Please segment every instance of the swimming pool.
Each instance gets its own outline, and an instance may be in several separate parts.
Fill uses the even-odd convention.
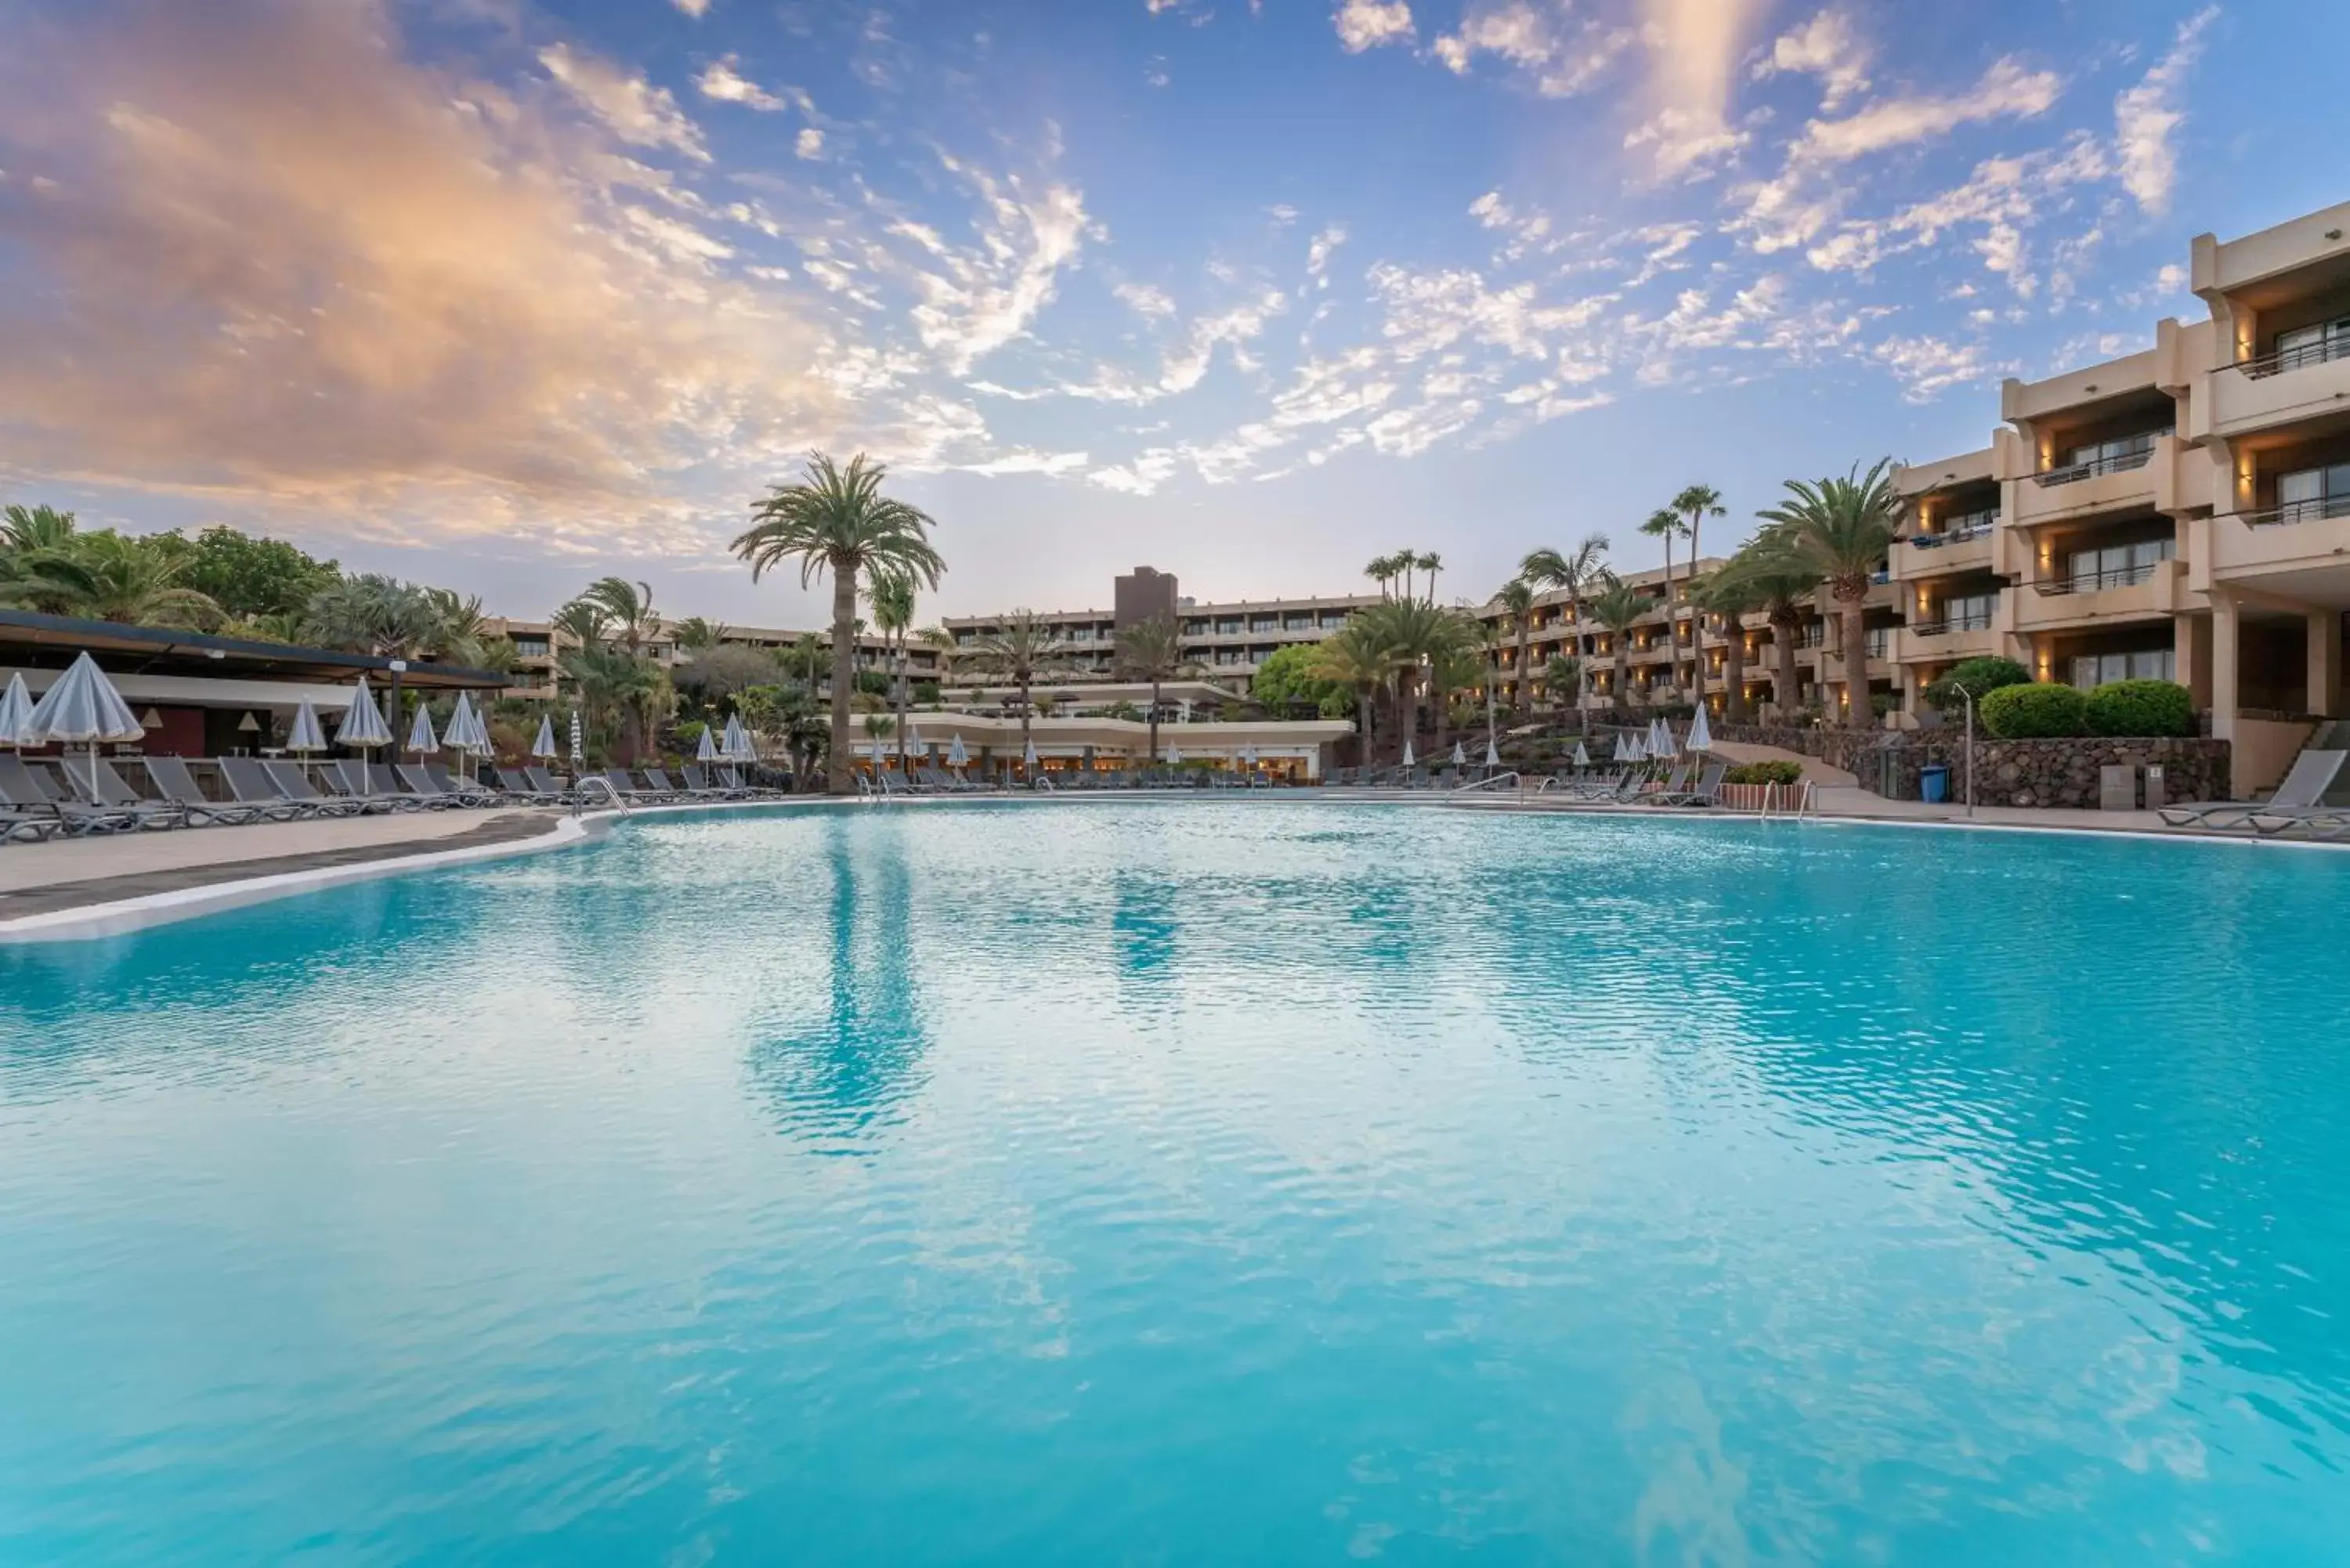
[[[2342,1050],[2350,859],[2189,845],[1804,826],[1523,816],[1276,801],[1156,805],[1104,801],[646,819],[591,848],[355,886],[111,941],[0,953],[0,1561],[100,1563],[1422,1563],[1958,1564],[2338,1562],[2350,1537],[2350,1071]]]

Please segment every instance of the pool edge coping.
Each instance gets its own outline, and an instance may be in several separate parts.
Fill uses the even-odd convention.
[[[759,801],[687,803],[585,813],[560,816],[546,833],[510,841],[392,856],[358,863],[242,877],[0,920],[0,946],[99,940],[298,895],[391,876],[567,848],[604,838],[621,823],[645,818],[772,809],[944,805],[989,803],[1076,804],[1079,801],[1136,799],[1136,794],[1098,795],[920,796],[899,799],[815,795]],[[1720,822],[1762,820],[1843,828],[1930,829],[2345,852],[2350,844],[2175,830],[1846,815],[1760,818],[1745,813],[1638,811],[1563,805],[1495,805],[1483,808],[1496,815]],[[1444,796],[1414,798],[1390,795],[1357,798],[1353,804],[1416,806],[1444,806]],[[1146,798],[1192,799],[1192,792],[1142,792]],[[1347,800],[1345,795],[1318,788],[1310,794],[1316,801]],[[1268,799],[1295,798],[1292,792],[1274,792]]]

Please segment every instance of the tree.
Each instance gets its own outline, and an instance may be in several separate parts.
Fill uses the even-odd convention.
[[[1001,628],[980,637],[970,650],[970,661],[979,668],[1007,680],[1017,688],[1024,755],[1031,734],[1031,689],[1038,677],[1056,670],[1068,652],[1056,627],[1027,609],[1017,609],[1007,618]]]
[[[250,535],[228,525],[216,524],[203,528],[187,546],[187,563],[182,577],[185,585],[213,598],[225,616],[244,620],[301,613],[317,593],[341,576],[337,562],[316,560],[287,541]]]
[[[1828,477],[1813,483],[1787,480],[1788,498],[1776,507],[1759,513],[1793,564],[1826,584],[1841,612],[1841,636],[1847,724],[1858,729],[1873,722],[1866,675],[1866,595],[1898,529],[1900,501],[1891,479],[1891,459],[1880,459],[1864,477],[1856,465],[1845,478]]]
[[[916,588],[912,579],[899,573],[884,571],[869,578],[868,596],[873,607],[873,623],[883,637],[892,655],[892,699],[896,721],[892,730],[898,738],[899,764],[901,772],[906,764],[906,714],[908,697],[906,643],[915,616]]]
[[[1971,696],[1978,704],[1991,691],[2008,686],[2032,683],[2033,678],[2030,670],[2018,661],[2001,656],[1983,656],[1960,661],[1921,690],[1920,700],[1946,715],[1962,714],[1966,697]]]
[[[700,616],[694,616],[679,622],[671,630],[678,649],[699,653],[720,648],[732,629]]]
[[[574,684],[591,727],[602,737],[611,716],[618,712],[633,726],[633,717],[650,707],[661,684],[659,670],[649,660],[620,647],[592,642],[565,654],[561,661],[564,671]],[[637,756],[632,735],[629,759],[633,762]]]
[[[11,504],[0,510],[0,548],[16,555],[68,547],[77,531],[76,514],[62,512],[46,504],[31,506]]]
[[[648,583],[632,583],[619,576],[606,576],[590,585],[574,602],[588,604],[600,612],[606,628],[605,636],[623,646],[631,655],[640,652],[644,643],[658,631],[660,624],[654,613],[651,591]]]
[[[1596,532],[1587,535],[1571,550],[1565,553],[1547,547],[1530,552],[1521,562],[1518,575],[1538,588],[1565,592],[1571,635],[1575,647],[1578,685],[1575,692],[1575,706],[1581,707],[1585,695],[1580,626],[1582,622],[1585,598],[1605,574],[1604,560],[1609,546],[1606,535]]]
[[[1667,508],[1655,511],[1641,526],[1641,534],[1662,538],[1665,556],[1665,588],[1663,599],[1668,628],[1669,658],[1668,686],[1677,693],[1679,686],[1679,620],[1674,597],[1673,540],[1687,532],[1687,526],[1678,513]]]
[[[1701,614],[1720,615],[1726,624],[1724,717],[1731,722],[1743,722],[1746,717],[1744,690],[1744,637],[1742,617],[1764,606],[1764,593],[1734,558],[1714,572],[1690,581],[1690,594]],[[1701,637],[1700,640],[1700,690],[1702,701],[1703,670]]]
[[[27,565],[37,581],[43,582],[61,614],[127,624],[201,628],[218,623],[221,607],[206,595],[185,585],[185,554],[158,547],[149,540],[102,531],[75,535],[61,547],[41,547],[28,553]]]
[[[1320,643],[1286,644],[1269,656],[1258,667],[1252,680],[1251,695],[1268,711],[1282,711],[1311,704],[1325,718],[1341,718],[1352,714],[1357,700],[1349,683],[1317,673],[1315,658]]]
[[[1358,731],[1363,738],[1363,756],[1368,761],[1372,737],[1372,700],[1389,676],[1390,668],[1384,649],[1378,645],[1377,627],[1367,618],[1367,611],[1349,616],[1336,633],[1309,647],[1305,668],[1315,679],[1349,689],[1354,694]]]
[[[1627,707],[1628,665],[1628,638],[1634,625],[1657,607],[1657,602],[1610,574],[1606,574],[1588,605],[1593,615],[1610,633],[1615,675],[1613,705],[1618,708]]]
[[[1440,556],[1432,552],[1425,552],[1416,555],[1415,565],[1427,574],[1427,597],[1431,604],[1435,600],[1437,577],[1441,566]]]
[[[1515,641],[1516,700],[1519,704],[1531,709],[1531,670],[1529,647],[1530,623],[1536,593],[1533,585],[1521,576],[1504,584],[1494,598],[1509,619]]]
[[[691,661],[681,663],[671,674],[672,685],[707,716],[720,712],[728,700],[754,688],[776,683],[779,672],[777,662],[767,651],[745,646],[723,645],[698,653]]]
[[[848,695],[853,683],[858,586],[874,571],[897,573],[935,590],[945,563],[928,539],[934,520],[917,508],[882,494],[887,468],[859,452],[844,471],[819,452],[809,458],[801,483],[776,486],[754,508],[754,524],[733,541],[734,553],[751,565],[754,583],[764,571],[785,561],[797,560],[804,589],[828,570],[834,578],[831,663],[831,742],[827,762],[827,790],[847,794],[853,787],[848,755]]]
[[[1467,615],[1409,596],[1387,601],[1361,611],[1353,618],[1366,622],[1365,635],[1384,659],[1396,691],[1400,730],[1399,743],[1408,744],[1417,732],[1420,680],[1438,660],[1450,658],[1461,649],[1476,645],[1481,640],[1480,628]]]
[[[1719,493],[1710,486],[1699,483],[1685,487],[1670,501],[1670,507],[1685,520],[1690,546],[1690,566],[1693,575],[1700,556],[1700,539],[1702,520],[1708,516],[1721,519],[1728,515]],[[1697,672],[1697,701],[1702,705],[1705,681],[1703,622],[1701,616],[1692,618],[1692,635]]]
[[[363,574],[337,580],[315,594],[305,614],[313,639],[324,646],[400,661],[418,657],[443,628],[442,610],[427,589],[383,574]],[[387,716],[395,736],[393,756],[401,755],[405,733],[401,703],[401,671],[394,667],[390,675]]]
[[[1150,685],[1149,761],[1156,764],[1160,718],[1160,690],[1163,682],[1196,673],[1198,666],[1182,652],[1180,626],[1173,615],[1163,614],[1120,629],[1117,636],[1117,660],[1121,672],[1129,679],[1146,681]]]

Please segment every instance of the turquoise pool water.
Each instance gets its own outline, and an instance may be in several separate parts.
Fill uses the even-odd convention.
[[[93,946],[0,951],[0,1563],[843,1563],[2298,1564],[2350,1559],[2350,1064],[2343,1047],[2350,859],[2189,846],[1807,826],[1541,818],[1272,802],[1078,804],[641,821],[598,847],[361,886]]]

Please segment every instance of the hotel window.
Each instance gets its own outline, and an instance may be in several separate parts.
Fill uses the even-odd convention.
[[[1219,619],[1216,625],[1217,635],[1237,635],[1243,633],[1244,629],[1243,622],[1238,618]]]
[[[2279,474],[2277,484],[2279,522],[2297,523],[2350,514],[2350,462]]]
[[[2074,447],[2067,454],[2062,468],[2067,470],[2085,470],[2091,472],[2113,472],[2138,466],[2150,457],[2157,437],[2171,432],[2167,430],[2144,431]]]
[[[540,637],[516,637],[512,639],[516,656],[530,658],[544,658],[550,654],[549,639]]]
[[[2332,321],[2281,333],[2276,337],[2277,369],[2285,370],[2350,356],[2350,316]]]
[[[1277,618],[1270,616],[1259,616],[1252,618],[1249,628],[1250,632],[1269,632],[1277,629]]]
[[[1940,618],[1945,628],[1952,631],[1990,629],[1999,599],[1996,590],[1969,595],[1952,596],[1942,602]]]
[[[1284,629],[1291,631],[1305,631],[1313,630],[1315,624],[1314,617],[1308,615],[1293,615],[1286,618],[1284,622]]]
[[[2161,649],[2126,652],[2074,656],[2070,661],[2071,684],[2083,691],[2122,680],[2175,680],[2174,649]]]
[[[1326,612],[1321,617],[1320,625],[1324,630],[1336,629],[1343,626],[1347,618],[1345,612]]]
[[[2173,558],[2176,542],[2171,537],[2072,552],[2068,557],[2068,571],[2074,591],[2088,591],[2138,583],[2151,576],[2159,562]]]

